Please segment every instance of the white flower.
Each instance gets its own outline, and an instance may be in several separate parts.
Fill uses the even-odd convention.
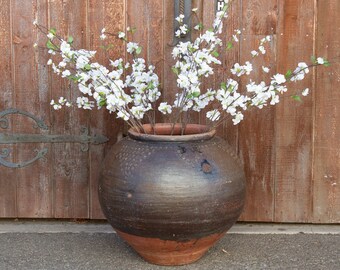
[[[52,59],[49,59],[47,63],[47,65],[52,65],[53,62]]]
[[[64,105],[66,102],[67,101],[64,97],[60,97],[58,101],[61,105]]]
[[[48,39],[53,40],[54,36],[55,37],[53,33],[49,32],[47,35]]]
[[[104,34],[106,32],[106,28],[104,28],[101,30],[101,34]]]
[[[174,19],[180,23],[182,23],[185,16],[182,14],[179,15],[179,16]]]
[[[236,125],[242,121],[244,117],[242,113],[240,112],[239,112],[235,115],[234,119],[232,119],[234,125]]]
[[[128,121],[130,117],[130,115],[126,112],[119,111],[117,114],[117,118],[121,118],[125,121]]]
[[[37,48],[39,46],[37,45],[39,44],[35,43],[33,44],[33,48]]]
[[[235,42],[239,42],[239,40],[237,36],[238,35],[233,35],[233,39]]]
[[[38,25],[38,22],[36,18],[33,22],[33,25],[36,26]]]
[[[262,66],[262,70],[266,73],[269,73],[270,69],[268,67]]]
[[[197,12],[198,10],[198,8],[194,8],[193,7],[192,12]]]
[[[263,54],[267,53],[266,52],[265,48],[263,47],[265,46],[259,46],[259,51]]]
[[[127,45],[127,52],[131,54],[132,54],[137,50],[139,46],[138,47],[138,43],[132,42],[128,42]]]
[[[63,78],[67,77],[71,75],[71,72],[68,70],[64,70],[62,73],[62,78]]]
[[[304,73],[307,74],[309,73],[309,69],[307,64],[304,62],[300,62],[298,65],[298,69],[299,67],[301,71],[302,69]]]
[[[284,75],[282,74],[277,74],[273,76],[273,82],[279,85],[285,83],[286,81],[286,79]]]
[[[94,102],[90,101],[89,100],[87,97],[78,97],[76,101],[78,108],[81,108],[87,110],[92,110],[92,109],[94,106]]]
[[[324,63],[325,65],[325,60],[323,58],[319,57],[317,59],[317,64],[323,65]]]
[[[208,111],[206,114],[206,116],[209,120],[214,121],[218,121],[220,119],[220,115],[221,115],[219,111],[215,109],[216,110]]]
[[[302,96],[307,96],[309,93],[309,88],[306,88],[306,89],[302,91]]]
[[[53,107],[54,110],[59,110],[63,107],[62,106],[58,104],[54,104]]]
[[[160,103],[160,104],[158,108],[159,111],[164,114],[171,114],[172,112],[172,108],[171,106],[166,103],[168,102],[164,102]]]
[[[259,55],[260,54],[256,51],[255,50],[251,51],[252,58],[253,57],[255,57]]]
[[[123,39],[127,36],[126,35],[124,32],[119,32],[118,34],[118,38]]]
[[[104,33],[100,35],[100,39],[103,40],[105,40],[107,37]]]
[[[303,80],[305,78],[305,74],[307,74],[309,73],[309,69],[307,64],[304,62],[302,62],[298,64],[298,67],[294,70],[293,75],[290,79],[290,80],[295,82],[298,81]]]

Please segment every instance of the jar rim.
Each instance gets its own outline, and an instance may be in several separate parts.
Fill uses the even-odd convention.
[[[128,134],[130,138],[137,140],[143,141],[166,142],[179,142],[194,141],[207,140],[213,138],[217,130],[211,128],[206,125],[194,124],[186,124],[183,131],[183,124],[175,124],[175,126],[170,123],[157,123],[153,126],[150,124],[144,124],[143,127],[145,133],[141,133],[135,128],[129,129]],[[173,128],[173,134],[171,134]]]

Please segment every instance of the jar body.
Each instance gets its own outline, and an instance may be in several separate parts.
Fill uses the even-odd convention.
[[[243,170],[231,149],[222,139],[215,137],[209,139],[180,142],[173,141],[169,142],[142,141],[126,137],[113,147],[106,157],[104,167],[99,186],[99,197],[103,211],[109,222],[118,233],[143,257],[150,262],[163,265],[178,265],[190,263],[198,259],[236,222],[242,211],[245,198],[245,179]]]

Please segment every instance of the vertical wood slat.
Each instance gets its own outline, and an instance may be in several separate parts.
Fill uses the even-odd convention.
[[[54,217],[59,218],[89,218],[89,175],[88,152],[82,152],[79,144],[69,143],[64,144],[54,144],[52,148],[54,157],[51,161],[52,165],[52,175],[55,187],[54,192]],[[87,6],[82,0],[53,1],[49,0],[50,26],[56,28],[59,34],[65,36],[69,34],[74,37],[76,47],[86,47],[86,16]],[[52,127],[53,134],[81,134],[81,126],[88,127],[89,113],[73,108],[51,113]],[[54,74],[52,74],[50,83],[52,94],[51,98],[56,99],[62,96],[74,101],[78,95],[76,87],[65,80]]]
[[[106,64],[108,63],[108,58],[113,60],[122,57],[124,58],[124,51],[123,41],[118,42],[115,37],[112,41],[110,37],[108,42],[114,42],[115,46],[107,52],[99,47],[107,43],[99,41],[99,35],[104,27],[108,33],[118,33],[118,31],[124,31],[126,18],[126,0],[109,1],[103,0],[99,1],[95,0],[89,0],[88,23],[89,27],[88,31],[90,34],[90,43],[88,47],[98,52],[96,56],[99,63]],[[90,147],[90,203],[90,219],[104,219],[104,216],[101,210],[98,198],[98,181],[105,152],[110,148],[108,144],[96,145]],[[121,122],[114,119],[113,115],[103,109],[101,110],[93,110],[91,113],[90,122],[91,134],[102,134],[110,139],[109,145],[117,142],[117,137],[121,129]]]
[[[329,69],[318,68],[315,88],[312,95],[303,99],[303,104],[291,101],[288,94],[276,109],[249,113],[239,129],[227,126],[219,131],[237,148],[240,142],[240,153],[246,161],[250,195],[242,220],[289,222],[339,222],[339,149],[338,110],[339,96],[336,90],[339,83],[338,63]],[[121,127],[106,112],[91,112],[91,116],[83,112],[66,110],[62,112],[50,112],[49,99],[68,94],[69,85],[55,75],[48,75],[45,64],[48,58],[42,50],[35,53],[31,48],[38,34],[31,30],[32,21],[36,18],[42,23],[47,24],[46,11],[50,14],[49,21],[60,33],[73,35],[79,47],[90,47],[97,49],[100,44],[97,37],[103,25],[111,32],[122,30],[125,26],[137,26],[136,40],[142,43],[144,56],[157,67],[157,72],[162,71],[161,79],[166,100],[173,101],[176,79],[170,68],[173,62],[171,55],[173,31],[173,1],[159,0],[138,1],[120,0],[110,1],[102,0],[70,1],[35,0],[21,1],[0,0],[2,15],[0,19],[1,48],[14,47],[14,55],[5,49],[0,56],[0,64],[4,67],[0,81],[0,110],[18,106],[40,116],[45,116],[45,121],[52,126],[51,134],[80,134],[80,125],[91,126],[91,134],[100,133],[109,136],[113,144]],[[92,146],[90,153],[82,153],[78,144],[54,145],[35,144],[18,147],[12,158],[16,161],[31,159],[34,148],[50,147],[47,164],[39,161],[31,167],[19,170],[0,167],[0,217],[15,217],[102,218],[97,198],[97,183],[102,157],[108,146]],[[226,32],[231,32],[243,20],[245,41],[242,41],[242,60],[247,59],[247,54],[256,41],[264,35],[276,33],[278,38],[271,45],[278,52],[266,56],[264,63],[272,66],[272,71],[277,70],[273,63],[278,62],[277,71],[282,73],[296,65],[298,60],[307,61],[313,53],[314,15],[314,2],[317,3],[318,19],[318,30],[316,48],[318,55],[325,55],[331,58],[337,55],[340,41],[329,29],[329,25],[339,27],[339,2],[335,0],[318,1],[288,0],[284,1],[270,0],[246,0],[241,11],[241,1],[234,1],[232,23],[227,25]],[[197,5],[202,4],[205,26],[212,19],[213,1],[194,0]],[[32,128],[31,121],[17,116],[13,122],[18,122],[13,131],[19,131],[24,127],[27,132],[44,133]],[[224,56],[225,67],[239,58],[237,50]],[[303,83],[292,87],[292,91],[314,86],[311,77]],[[216,85],[225,77],[219,70],[212,80]],[[108,54],[114,59],[120,54],[120,49]],[[97,57],[105,62],[106,54],[99,53]],[[15,18],[12,30],[10,24],[10,15]],[[279,11],[279,21],[276,25],[277,7]],[[128,1],[130,6],[126,9],[122,6]],[[262,62],[254,67],[259,71]],[[15,73],[11,75],[11,67],[15,68]],[[128,16],[126,25],[124,13]],[[18,196],[18,206],[14,200]]]
[[[289,93],[284,97],[276,108],[275,123],[276,121],[276,143],[275,147],[276,157],[276,170],[275,179],[276,183],[275,210],[275,221],[279,222],[283,221],[288,222],[309,222],[311,213],[312,201],[312,177],[311,170],[312,166],[313,128],[313,95],[303,98],[303,102],[299,103],[291,99],[289,96],[295,94],[295,91],[302,90],[307,87],[312,88],[313,76],[308,76],[304,81],[295,85],[291,84]],[[289,69],[295,69],[298,60],[308,62],[313,53],[314,17],[314,1],[292,0],[279,1],[279,6],[280,18],[278,32],[278,53],[277,60],[279,72],[284,73]]]
[[[44,54],[34,54],[33,44],[36,39],[34,34],[33,27],[26,27],[32,24],[33,20],[37,18],[42,21],[46,21],[46,14],[44,10],[37,12],[37,2],[32,0],[22,2],[12,1],[12,14],[14,18],[12,28],[13,35],[14,71],[15,75],[14,92],[15,96],[14,101],[14,106],[21,109],[29,112],[38,117],[48,116],[48,108],[42,104],[48,102],[45,88],[39,89],[39,84],[46,81],[46,73],[40,64],[36,65]],[[15,174],[17,182],[17,217],[42,217],[51,215],[52,205],[51,199],[52,191],[50,183],[50,169],[44,162],[40,161],[22,170],[17,170]],[[29,160],[35,156],[34,149],[41,149],[48,146],[43,144],[31,145],[24,144],[15,148],[17,162],[21,162]],[[26,117],[19,116],[14,118],[13,124],[14,128],[13,132],[24,132],[36,133],[41,131],[33,128],[33,122]],[[42,71],[38,76],[35,67]]]
[[[235,34],[235,30],[241,30],[242,32],[242,27],[241,23],[242,19],[242,1],[234,1],[230,8],[230,13],[228,18],[224,24],[225,33],[226,33],[225,37],[225,41],[228,42],[231,36]],[[223,123],[219,129],[219,133],[234,149],[237,154],[238,152],[238,127],[233,125],[230,121],[225,121],[227,122]],[[230,70],[234,63],[240,63],[240,53],[241,41],[237,42],[239,43],[234,43],[234,47],[230,50],[225,50],[223,68],[226,71]],[[223,79],[225,82],[228,78],[226,73],[223,77]]]
[[[12,19],[11,8],[11,0],[0,0],[0,46],[1,50],[0,59],[0,64],[2,68],[2,72],[0,78],[0,111],[4,110],[13,106],[13,82],[14,80],[12,72],[12,59],[11,24]],[[0,217],[17,217],[16,204],[16,180],[13,176],[15,169],[0,167]],[[12,149],[12,145],[0,145],[0,151],[5,148]],[[12,152],[7,160],[13,161]],[[0,132],[3,131],[0,127]]]
[[[159,0],[149,0],[145,1],[127,1],[127,9],[126,13],[127,17],[127,26],[136,27],[137,30],[135,34],[129,36],[129,38],[139,43],[142,48],[142,52],[138,57],[145,58],[147,67],[151,65],[155,66],[155,72],[158,76],[162,88],[164,79],[164,46],[163,48],[164,40],[163,34],[164,24],[164,18],[163,14],[164,6],[164,2]],[[156,119],[160,118],[160,114],[156,112]],[[131,55],[127,56],[127,60],[131,59]]]
[[[340,68],[339,59],[340,37],[336,34],[340,29],[340,2],[336,0],[317,1],[318,21],[316,40],[316,51],[319,56],[324,56],[331,59],[336,58],[330,68],[321,68],[317,69],[317,74],[315,90],[315,145],[313,175],[314,184],[313,187],[313,212],[312,221],[316,223],[322,223],[326,222],[333,223],[340,223],[340,129],[339,125],[340,121],[340,112],[339,108],[340,100]]]
[[[240,154],[245,164],[245,170],[247,181],[247,192],[245,209],[240,219],[250,221],[273,221],[274,211],[274,182],[273,173],[275,166],[274,159],[275,155],[274,150],[275,135],[274,108],[269,106],[260,110],[255,108],[250,111],[245,113],[245,120],[239,126],[239,140]],[[242,14],[242,23],[243,33],[241,39],[241,65],[247,61],[252,62],[254,71],[251,75],[251,80],[258,84],[262,81],[270,81],[270,77],[262,71],[262,66],[270,67],[272,76],[276,71],[275,63],[276,53],[276,42],[275,37],[277,25],[277,0],[257,0],[255,1],[243,1]],[[252,60],[250,52],[258,49],[261,39],[268,35],[272,36],[272,41],[266,45],[267,51],[265,56],[260,55]],[[249,77],[244,77],[241,81],[241,88],[244,89],[245,85],[249,83]]]
[[[175,62],[171,54],[173,47],[173,43],[174,31],[175,31],[173,22],[174,18],[174,1],[163,0],[164,10],[164,16],[163,14],[164,22],[163,34],[164,38],[163,45],[164,56],[163,54],[164,61],[164,65],[163,69],[164,79],[162,86],[162,98],[161,96],[162,101],[167,102],[172,105],[174,101],[175,93],[177,85],[176,76],[171,69]],[[162,121],[169,121],[169,117],[164,116]]]

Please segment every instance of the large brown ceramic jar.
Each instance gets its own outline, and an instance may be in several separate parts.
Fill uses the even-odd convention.
[[[170,124],[158,124],[153,131],[150,126],[145,126],[146,132],[159,135],[140,134],[130,129],[129,136],[117,143],[106,156],[104,168],[99,187],[99,195],[102,208],[109,222],[121,237],[127,241],[144,259],[152,263],[163,265],[181,265],[196,261],[235,223],[241,213],[244,204],[245,194],[245,178],[243,170],[232,150],[224,140],[214,136],[215,132],[201,125],[188,125],[184,131],[185,135],[179,135],[169,136],[170,130]],[[180,131],[179,126],[175,133]]]

